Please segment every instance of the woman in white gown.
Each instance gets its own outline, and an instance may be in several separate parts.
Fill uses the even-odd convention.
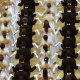
[[[4,60],[9,66],[10,61],[9,63],[9,56],[10,58],[9,53],[9,51],[5,48],[5,44],[3,43],[1,43],[0,54],[2,54],[4,56]]]
[[[51,40],[51,38],[48,42],[48,36],[46,35],[44,35],[43,38],[44,39],[40,44],[39,46],[42,52],[43,50],[44,52],[43,47],[45,44],[48,46],[48,50],[52,53],[51,55],[53,56],[55,52],[54,46],[53,45],[50,40]]]
[[[56,4],[56,0],[44,0],[45,10],[49,10],[54,12],[56,15],[57,11]],[[48,8],[47,4],[51,4],[50,8],[49,6]]]
[[[7,34],[7,38],[8,36],[10,38],[12,43],[14,42],[13,34],[11,28],[9,26],[7,21],[4,21],[3,26],[1,28],[1,35],[4,30]]]
[[[0,43],[4,43],[5,44],[5,48],[9,51],[9,56],[11,55],[12,48],[12,44],[10,39],[6,37],[6,31],[4,31],[3,30],[2,35],[0,39]],[[11,62],[11,58],[9,57],[9,62]]]
[[[5,11],[3,14],[3,17],[1,17],[0,22],[0,24],[4,23],[4,21],[6,21],[12,25],[11,19],[8,17],[7,18],[7,13]]]
[[[48,47],[45,43],[43,46],[43,50],[45,51],[41,51],[39,57],[40,55],[40,60],[41,64],[44,64],[44,58],[47,57],[49,58],[49,65],[51,63],[50,59],[52,56],[51,52],[49,50],[48,52]]]

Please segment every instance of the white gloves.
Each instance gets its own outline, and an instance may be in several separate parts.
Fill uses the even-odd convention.
[[[14,56],[17,52],[16,51],[11,55],[10,56],[10,57]]]
[[[58,26],[58,31],[61,30],[60,26],[59,28]]]
[[[80,54],[80,50],[76,53]]]
[[[60,41],[59,44],[62,44]]]
[[[80,27],[78,28],[77,28],[80,32]]]
[[[36,51],[33,51],[33,52],[38,59],[39,57],[36,53]]]
[[[55,64],[55,68],[59,67],[58,66],[58,64]]]
[[[56,56],[58,56],[58,53],[55,53]]]
[[[77,46],[80,46],[80,43],[77,43]]]
[[[42,16],[44,15],[38,12],[34,12],[40,16]]]
[[[38,16],[36,19],[37,20],[42,24],[42,22],[39,18]],[[41,15],[43,14],[38,14]]]
[[[77,64],[78,67],[80,67],[80,64]]]
[[[57,80],[61,79],[60,75],[59,77],[58,75],[55,80]]]
[[[54,45],[55,47],[59,45],[59,41],[58,43]]]
[[[59,26],[57,30],[54,34],[56,35],[61,28]]]
[[[40,3],[43,7],[44,3],[43,5],[42,1],[38,1],[38,3]]]
[[[53,57],[50,59],[54,59],[58,54],[59,53],[55,53]]]
[[[38,29],[37,29],[34,31],[38,33],[38,35],[40,35],[40,33]]]
[[[34,65],[39,69],[39,72],[41,70],[39,64]]]
[[[34,76],[36,80],[38,77],[39,76],[35,74]]]
[[[37,49],[38,47],[38,46],[35,42],[31,44],[34,46],[36,46]]]
[[[80,14],[80,11],[76,12],[79,14]]]
[[[52,71],[53,71],[54,74],[55,72],[55,71],[58,66],[58,64],[55,64],[55,65]]]
[[[60,15],[62,12],[63,11],[59,11]]]
[[[76,0],[79,5],[80,3],[78,0],[77,0]]]
[[[12,45],[13,48],[17,42],[17,40],[15,40],[15,41]]]

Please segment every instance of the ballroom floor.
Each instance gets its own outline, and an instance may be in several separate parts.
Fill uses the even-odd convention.
[[[38,34],[37,34],[33,36],[33,41],[37,43],[39,45],[41,41],[41,37],[42,39],[41,34],[39,37]],[[41,30],[42,26],[42,24],[40,24],[37,20],[37,22],[33,27],[33,31],[36,29]],[[55,74],[53,74],[54,78],[59,75],[61,77],[63,77],[63,71],[57,69]],[[31,58],[31,66],[33,66],[38,63],[39,63],[39,61],[35,56],[32,60]],[[43,8],[40,4],[39,6],[37,6],[35,11],[37,11],[41,13],[43,13],[44,9],[44,6]],[[79,67],[76,71],[75,69],[75,74],[77,78],[80,78],[80,69]],[[56,23],[57,27],[55,28],[62,27],[63,27],[64,23],[63,25],[59,20],[57,24]],[[76,36],[76,40],[77,42],[75,43],[79,43],[80,41],[80,33]],[[58,12],[59,11],[64,9],[63,8],[60,3],[57,7]],[[13,56],[12,60],[15,66],[18,62],[18,59],[17,61]],[[37,68],[35,71],[31,73],[31,76],[35,75],[33,74],[38,74],[39,72]],[[38,55],[40,51],[38,51],[40,50],[35,47],[33,47],[31,51],[32,51],[36,50],[37,52]],[[76,60],[77,64],[80,64],[80,54]],[[61,61],[63,61],[58,58],[57,60],[57,64],[60,65],[61,65]],[[58,33],[59,40],[62,41],[63,37]],[[76,11],[79,11],[80,10],[80,6],[79,4],[76,8]],[[80,27],[80,23],[77,23],[76,26],[76,28]],[[0,12],[4,10],[4,7],[0,7]],[[42,21],[43,19],[43,17],[41,17],[37,15],[36,17],[39,17]],[[80,47],[78,47],[74,50],[76,50],[76,53],[80,48]],[[78,14],[77,19],[80,19],[80,15],[79,16]],[[59,51],[58,54],[61,54],[61,51]],[[0,4],[1,2],[3,0],[0,0]],[[39,0],[35,0],[36,2]],[[21,10],[20,6],[19,9],[20,10]],[[43,1],[44,0],[42,0],[42,1]],[[79,0],[79,1],[80,1],[80,0]]]

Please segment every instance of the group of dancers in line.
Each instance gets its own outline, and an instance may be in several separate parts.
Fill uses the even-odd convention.
[[[38,3],[45,7],[45,10],[43,14],[38,13],[40,12],[35,12],[35,14],[29,14],[33,16],[36,14],[43,16],[43,21],[42,21],[38,18],[37,17],[35,21],[32,20],[35,18],[25,17],[26,16],[28,16],[26,12],[27,11],[23,11],[25,12],[25,16],[20,18],[20,23],[18,20],[20,16],[20,14],[18,18],[19,11],[18,6],[24,5],[22,4],[17,4],[21,1],[16,0],[18,1],[11,1],[13,0],[9,1],[5,0],[0,6],[5,6],[5,8],[3,12],[1,13],[0,18],[0,29],[1,27],[0,32],[0,74],[0,79],[3,80],[10,80],[13,75],[9,73],[12,71],[14,71],[14,77],[11,79],[16,80],[17,78],[15,76],[20,69],[23,70],[21,66],[21,64],[19,64],[19,70],[18,68],[15,72],[15,68],[12,66],[14,66],[12,62],[12,58],[15,54],[15,58],[18,59],[19,59],[19,63],[22,63],[27,64],[27,62],[28,62],[30,66],[30,58],[31,58],[35,55],[40,61],[41,64],[36,64],[31,72],[37,68],[35,68],[36,66],[39,70],[41,75],[38,79],[38,74],[34,75],[31,79],[32,80],[36,79],[37,80],[50,80],[56,79],[54,80],[61,79],[60,76],[56,76],[58,77],[54,78],[53,74],[57,72],[56,71],[57,66],[59,68],[57,64],[52,64],[56,62],[57,62],[57,56],[60,57],[57,52],[62,48],[60,47],[64,48],[65,47],[63,43],[60,42],[57,35],[60,30],[61,32],[61,28],[59,26],[57,30],[56,29],[56,25],[58,20],[59,20],[61,12],[63,15],[62,11],[59,11],[58,13],[56,6],[62,1],[58,0],[44,0],[43,4],[42,1],[38,1]],[[31,26],[28,26],[31,28],[36,22],[37,19],[43,26],[42,30],[39,32],[37,28],[34,33],[32,30],[32,29],[29,31],[29,28],[25,28],[25,27],[27,24]],[[38,35],[42,35],[42,40],[39,46],[34,42],[31,40],[32,39],[32,35],[34,35],[37,31]],[[21,48],[25,48],[26,46],[30,49],[33,47],[31,46],[36,46],[39,50],[40,48],[40,55],[37,55],[36,50],[33,51],[33,54],[30,53],[29,50],[25,49],[26,50],[21,50]],[[20,35],[23,39],[22,39],[18,41],[19,37],[17,40],[16,34],[18,31]],[[35,11],[33,7],[27,6],[27,4],[29,3],[25,2],[24,8],[29,8],[29,7],[33,9],[33,13]],[[16,42],[19,49],[16,53],[16,50],[12,55],[12,51],[16,48]],[[23,38],[25,34],[26,35],[31,39],[29,40],[27,39],[29,38]],[[18,30],[17,25],[18,24],[20,27],[21,25],[20,31]],[[68,32],[67,32],[66,36],[69,37]],[[79,43],[75,46],[80,46],[80,43]],[[79,50],[76,55],[77,56],[80,52]],[[78,31],[80,31],[80,28],[78,28]],[[27,56],[24,56],[25,52]],[[77,0],[77,1],[79,5],[79,1]],[[79,66],[80,66],[80,64],[76,65]],[[78,10],[78,14],[80,13]],[[27,43],[26,45],[25,47],[25,43]],[[17,24],[16,25],[16,20],[17,22]],[[23,79],[19,79],[22,80],[24,80]],[[30,71],[29,74],[30,76]],[[24,1],[26,0],[22,0]],[[31,33],[31,37],[30,35]],[[29,61],[28,59],[29,57]],[[22,16],[22,13],[21,14]],[[30,54],[32,55],[29,55]],[[26,78],[24,79],[25,80]]]
[[[42,14],[40,12],[36,12],[36,14],[38,14],[39,16],[43,17],[43,21],[40,20],[39,18],[36,18],[40,22],[40,24],[42,24],[43,26],[42,29],[39,33],[39,30],[37,29],[34,31],[38,33],[38,35],[42,35],[42,40],[39,46],[35,43],[32,44],[35,45],[38,48],[40,49],[40,55],[38,55],[36,54],[36,51],[34,51],[34,52],[37,58],[40,60],[41,65],[40,65],[40,74],[42,75],[41,77],[41,80],[44,80],[44,79],[42,79],[43,78],[42,72],[44,73],[44,68],[46,68],[48,70],[48,79],[49,77],[52,79],[53,78],[54,80],[53,73],[55,73],[56,68],[60,69],[60,70],[63,70],[64,73],[64,76],[63,79],[69,80],[65,77],[66,74],[71,73],[70,76],[74,74],[74,70],[72,69],[72,74],[71,71],[69,70],[69,72],[68,72],[68,69],[67,70],[66,69],[63,69],[63,62],[62,62],[62,66],[60,67],[58,66],[58,64],[53,65],[53,63],[57,62],[57,57],[61,59],[65,59],[66,57],[71,57],[72,58],[70,55],[70,52],[69,53],[67,49],[68,47],[73,48],[73,49],[76,48],[76,46],[80,46],[80,43],[76,44],[76,39],[74,37],[72,37],[72,35],[77,35],[80,32],[80,28],[77,29],[74,26],[72,27],[73,24],[75,24],[75,22],[77,22],[77,23],[80,22],[79,20],[74,22],[74,23],[71,23],[71,21],[68,20],[70,18],[67,19],[65,19],[65,17],[63,16],[63,14],[67,13],[68,12],[68,10],[70,11],[71,10],[71,12],[73,12],[74,14],[75,10],[74,9],[76,8],[74,6],[73,4],[71,8],[70,7],[66,7],[67,5],[71,5],[71,3],[73,3],[73,1],[72,0],[66,0],[67,4],[66,6],[64,6],[64,13],[62,11],[60,11],[57,13],[57,9],[56,7],[60,3],[60,1],[58,1],[57,0],[55,1],[55,0],[44,0],[44,2],[41,1],[38,1],[43,6],[45,7],[45,11]],[[68,26],[67,28],[65,28],[63,26],[62,31],[61,28],[59,26],[58,29],[56,30],[56,25],[58,20],[60,20],[61,22],[65,22],[65,26],[67,26],[69,24],[70,26]],[[61,35],[64,36],[64,39],[63,39],[62,43],[59,41],[57,34],[60,31]],[[77,52],[77,54],[74,54],[74,52],[71,52],[73,56],[74,55],[74,57],[73,58],[77,58],[79,53],[80,54],[80,50]],[[62,52],[61,56],[60,55],[59,56],[57,52],[59,51],[59,49],[61,49],[61,48],[63,49]],[[71,38],[73,38],[75,40],[73,41],[69,39],[71,42],[69,42],[69,44],[68,44],[68,40],[66,39],[65,38],[70,38],[71,35]],[[77,66],[74,69],[77,69],[78,67],[80,67],[80,64],[78,64],[76,65],[75,63],[74,66]],[[61,18],[60,18],[60,14],[62,14],[62,15],[64,19],[63,19],[64,21],[61,20]],[[68,63],[68,61],[64,61],[66,64],[64,64],[64,66],[66,65],[67,68],[67,65],[69,65],[69,64],[67,64]],[[78,0],[75,0],[76,2],[75,4],[77,3],[80,4]],[[74,75],[74,80],[76,80],[77,79],[76,76]],[[58,75],[57,78],[54,79],[61,79]],[[80,14],[80,11],[77,12],[76,14]],[[61,1],[62,5],[63,5],[63,1]],[[71,77],[71,79],[70,80],[72,80],[73,78]],[[69,17],[68,15],[66,18]],[[72,29],[73,31],[70,30]],[[74,62],[72,61],[73,64]],[[68,8],[70,8],[69,10]],[[74,27],[74,29],[72,29]],[[72,28],[69,27],[72,27]],[[64,56],[64,55],[66,55]],[[64,1],[65,2],[65,1]],[[65,4],[65,3],[64,3]],[[71,18],[71,17],[70,17]],[[70,25],[71,24],[71,25]],[[69,28],[70,28],[70,29]],[[69,32],[68,31],[69,31]],[[71,32],[70,31],[71,31]],[[65,49],[66,48],[66,49]],[[69,54],[69,55],[68,54]],[[67,65],[66,65],[67,64]],[[71,66],[72,67],[72,66]],[[42,70],[43,69],[43,70]]]

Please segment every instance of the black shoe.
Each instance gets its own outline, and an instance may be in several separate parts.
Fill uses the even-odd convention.
[[[35,25],[37,21],[36,18],[33,22],[33,25]]]
[[[35,6],[38,6],[39,4],[40,3],[35,3]]]

